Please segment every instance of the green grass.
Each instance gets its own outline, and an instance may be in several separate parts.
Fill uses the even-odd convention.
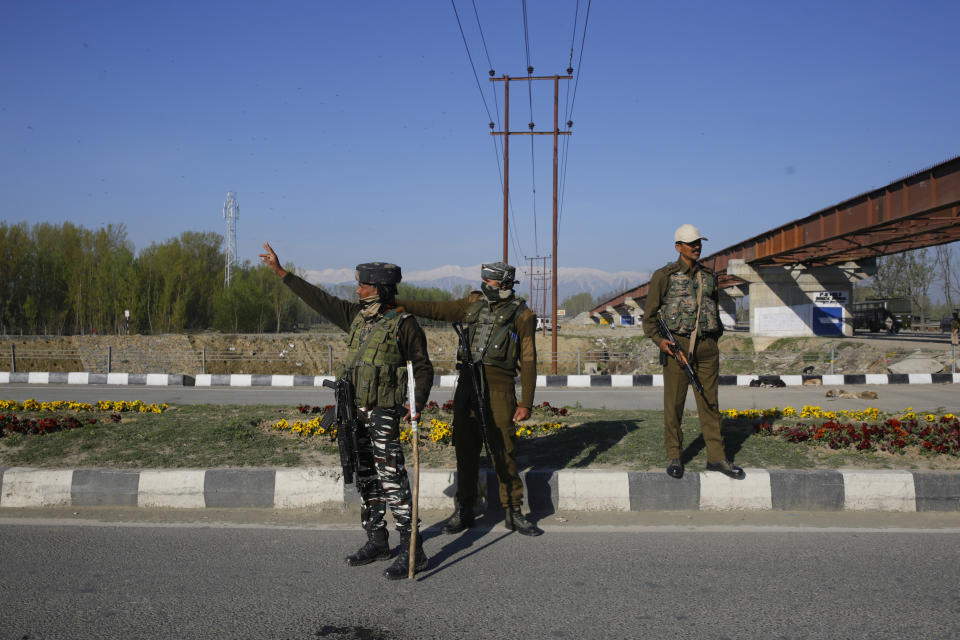
[[[300,440],[277,437],[259,426],[263,422],[290,410],[276,407],[226,407],[196,405],[175,408],[162,414],[124,414],[120,424],[102,422],[77,429],[41,435],[16,435],[0,438],[0,464],[8,466],[148,468],[204,468],[228,466],[296,466],[310,459],[310,452],[323,454],[323,443],[332,452],[332,446],[319,440]],[[52,414],[20,412],[21,417],[47,417]]]
[[[53,468],[176,468],[338,466],[337,446],[325,436],[303,438],[271,428],[278,419],[308,419],[291,407],[194,405],[173,408],[162,414],[124,413],[120,424],[105,422],[45,435],[6,435],[0,438],[0,466],[23,466]],[[519,440],[518,461],[522,468],[615,468],[631,470],[661,470],[665,464],[662,411],[587,409],[572,407],[567,417],[557,419],[540,412],[534,414],[534,423],[561,421],[569,427],[548,434]],[[725,420],[724,434],[728,455],[743,467],[808,469],[850,467],[883,468],[960,468],[960,459],[948,456],[903,456],[847,450],[835,451],[822,447],[790,443],[778,437],[755,435],[752,420]],[[691,471],[703,470],[706,459],[696,414],[687,414],[682,427]],[[454,446],[429,442],[423,434],[420,447],[421,463],[426,468],[455,468]],[[449,411],[425,415],[452,422]],[[17,412],[20,417],[48,417],[52,414]],[[407,445],[408,466],[412,459]]]

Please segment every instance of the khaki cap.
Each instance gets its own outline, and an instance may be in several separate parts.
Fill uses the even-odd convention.
[[[691,243],[700,240],[708,240],[707,238],[701,235],[698,228],[690,224],[684,224],[675,231],[674,238],[676,242]]]

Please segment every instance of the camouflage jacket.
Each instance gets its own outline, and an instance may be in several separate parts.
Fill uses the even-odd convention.
[[[359,315],[362,305],[338,298],[294,275],[288,272],[282,281],[308,305],[338,327],[349,334],[348,345],[353,349],[357,349],[359,345],[357,341],[361,331]],[[405,363],[409,359],[413,363],[415,383],[415,397],[418,405],[425,406],[433,383],[433,367],[428,355],[425,334],[414,317],[406,316],[395,319],[398,326],[392,331],[385,332],[396,342],[397,356]],[[381,322],[389,311],[403,312],[395,307],[387,309],[372,322]],[[399,393],[407,394],[404,387]]]
[[[659,269],[652,276],[649,284],[643,321],[644,333],[658,345],[663,338],[659,331],[656,321],[657,314],[662,310],[665,321],[671,332],[681,335],[690,335],[693,331],[697,316],[697,297],[700,278],[697,272],[702,272],[703,291],[701,298],[700,321],[698,335],[703,336],[719,337],[724,330],[719,317],[719,290],[714,272],[697,262],[689,267],[679,259]]]
[[[537,361],[535,340],[536,328],[536,314],[525,306],[513,319],[519,351],[516,366],[519,370],[521,392],[518,405],[532,409],[537,375]],[[396,301],[406,310],[421,317],[450,322],[464,322],[468,320],[468,314],[477,303],[485,299],[482,293],[476,290],[463,299],[448,301],[422,301],[403,299]],[[515,385],[516,368],[510,369],[495,366],[486,367],[486,379],[492,389],[512,389]],[[494,310],[498,308],[499,304],[494,306]]]

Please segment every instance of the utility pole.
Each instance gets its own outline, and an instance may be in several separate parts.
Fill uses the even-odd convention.
[[[549,256],[527,257],[530,265],[530,307],[541,320],[547,316],[547,304],[546,300],[547,290],[547,281],[548,275],[547,262]],[[542,332],[545,336],[546,330],[545,323],[543,323]]]
[[[531,76],[512,78],[507,75],[497,78],[489,78],[493,82],[504,82],[504,99],[505,107],[504,132],[491,131],[491,135],[504,135],[504,187],[503,200],[504,204],[503,225],[503,261],[508,264],[509,182],[509,136],[514,135],[553,135],[553,203],[552,300],[551,325],[552,341],[551,374],[557,374],[557,249],[558,201],[557,197],[558,185],[558,136],[563,135],[571,135],[570,131],[561,132],[558,127],[559,79],[572,80],[572,69],[568,69],[568,76]],[[510,81],[552,80],[554,85],[554,115],[552,131],[534,131],[532,121],[528,132],[509,130],[509,87]],[[527,72],[533,72],[531,67]]]

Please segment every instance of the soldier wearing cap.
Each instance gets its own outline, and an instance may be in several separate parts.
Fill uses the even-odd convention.
[[[499,484],[499,496],[506,513],[505,527],[531,537],[544,533],[522,514],[523,486],[517,470],[515,421],[526,420],[530,415],[536,382],[535,314],[514,294],[515,268],[502,262],[481,265],[481,290],[471,292],[467,297],[452,301],[418,301],[402,299],[397,302],[416,315],[437,320],[464,323],[474,358],[482,358],[486,379],[481,381],[488,406],[487,415],[492,415],[494,425],[488,424],[487,438]],[[456,510],[444,523],[443,532],[448,534],[459,533],[475,524],[474,510],[478,499],[479,462],[483,445],[481,427],[475,412],[473,383],[465,369],[461,369],[454,395],[454,413],[453,436],[457,460],[457,477]],[[521,397],[518,405],[515,389],[515,375],[520,375]]]
[[[267,242],[263,244],[266,252],[258,256],[295,293],[311,307],[347,333],[348,351],[347,363],[340,375],[348,377],[353,384],[358,416],[363,423],[358,436],[360,462],[356,482],[361,500],[361,521],[368,538],[366,544],[345,559],[349,566],[358,566],[391,558],[384,516],[388,505],[401,539],[398,554],[393,564],[383,572],[388,579],[407,578],[412,528],[412,498],[399,437],[399,421],[410,417],[413,408],[417,414],[425,406],[433,380],[433,368],[427,353],[425,335],[415,318],[396,305],[397,284],[401,281],[401,269],[396,265],[380,262],[359,264],[356,270],[358,302],[354,303],[333,296],[282,268],[276,254]],[[406,360],[412,360],[415,380],[415,407],[404,410],[407,390]],[[426,569],[427,561],[418,532],[415,553],[415,571]]]
[[[717,341],[724,330],[719,317],[719,290],[715,273],[699,262],[704,238],[695,226],[686,223],[675,231],[675,247],[679,255],[678,260],[657,270],[650,279],[643,321],[643,330],[664,354],[671,354],[672,343],[659,331],[656,315],[662,311],[664,321],[704,388],[706,399],[695,393],[703,438],[707,453],[707,470],[717,471],[735,479],[742,479],[746,473],[727,459],[722,436],[718,403],[719,353]],[[668,460],[667,474],[679,480],[684,474],[682,417],[689,381],[681,364],[672,356],[667,358],[664,368],[664,405],[665,447]]]

